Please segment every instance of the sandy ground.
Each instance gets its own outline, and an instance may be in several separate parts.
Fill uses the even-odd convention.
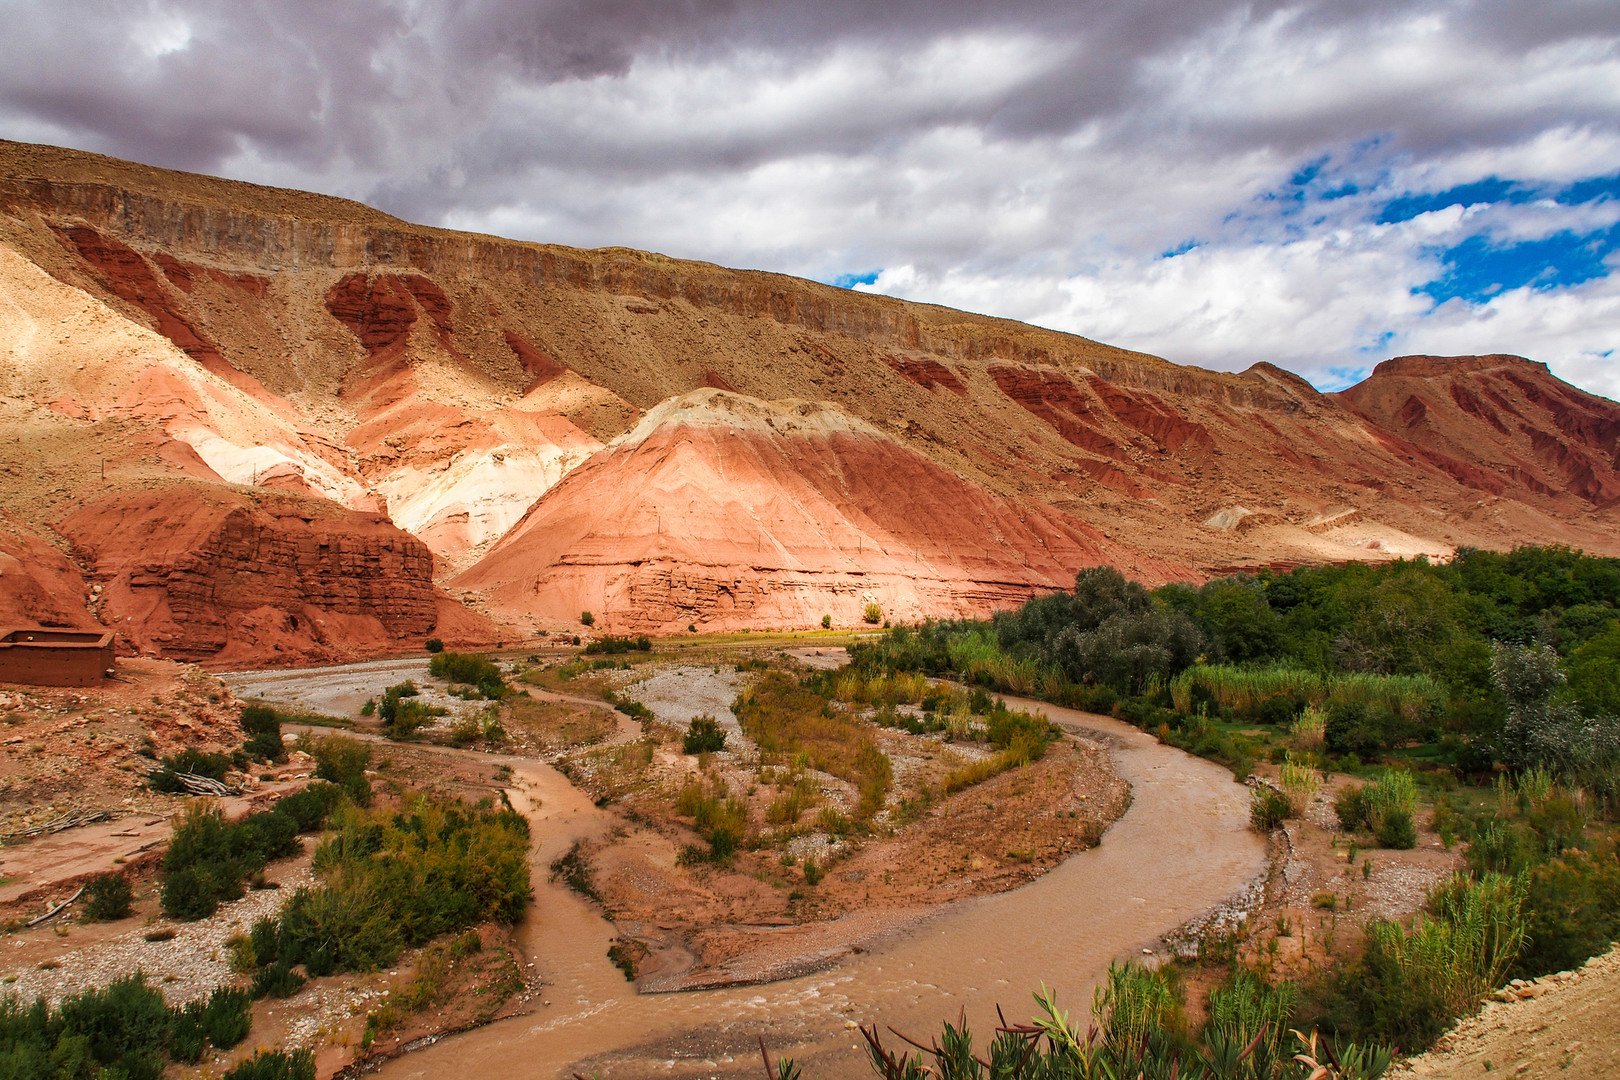
[[[1463,1021],[1427,1053],[1398,1066],[1394,1075],[1424,1080],[1486,1076],[1566,1077],[1570,1080],[1611,1080],[1620,1074],[1620,951],[1613,950],[1593,959],[1576,972],[1556,974],[1507,987],[1491,1002],[1477,1015]]]

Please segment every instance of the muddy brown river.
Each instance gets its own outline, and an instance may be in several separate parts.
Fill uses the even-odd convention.
[[[759,1076],[759,1038],[777,1055],[798,1058],[808,1077],[870,1077],[856,1024],[877,1022],[924,1040],[964,1010],[975,1031],[988,1038],[998,1002],[1011,1020],[1032,1015],[1031,992],[1043,984],[1057,989],[1061,1005],[1082,1018],[1111,960],[1139,954],[1162,936],[1232,897],[1264,871],[1264,841],[1248,828],[1248,792],[1221,766],[1182,753],[1121,722],[1026,700],[1009,698],[1009,704],[1043,713],[1068,730],[1109,743],[1119,772],[1132,785],[1133,803],[1096,848],[1077,854],[1041,878],[1012,891],[947,906],[866,952],[818,973],[766,985],[639,996],[606,958],[612,927],[584,899],[547,881],[548,865],[576,839],[608,829],[612,820],[554,770],[540,763],[514,758],[514,804],[533,821],[535,902],[521,931],[523,944],[544,984],[538,1011],[449,1038],[390,1062],[375,1074],[392,1080],[583,1076],[624,1077]]]

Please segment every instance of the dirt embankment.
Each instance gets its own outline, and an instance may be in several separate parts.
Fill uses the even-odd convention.
[[[1393,1075],[1420,1080],[1435,1080],[1493,1075],[1512,1077],[1566,1077],[1570,1080],[1606,1080],[1620,1075],[1620,953],[1612,949],[1577,970],[1508,985],[1476,1016],[1463,1020],[1430,1051],[1399,1066]]]

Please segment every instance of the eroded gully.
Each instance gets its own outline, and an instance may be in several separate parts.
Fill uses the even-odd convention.
[[[1045,714],[1064,729],[1111,745],[1117,769],[1132,787],[1133,803],[1100,843],[1017,890],[946,907],[881,946],[816,974],[766,985],[660,995],[637,995],[605,958],[612,928],[587,901],[547,879],[549,864],[575,841],[611,829],[613,820],[550,766],[512,757],[514,804],[533,824],[535,901],[521,931],[523,945],[544,983],[539,1011],[452,1037],[388,1063],[376,1074],[391,1080],[414,1078],[552,1077],[599,1073],[605,1077],[758,1075],[758,1040],[804,1064],[808,1077],[869,1076],[854,1024],[878,1022],[921,1038],[963,1010],[977,1032],[990,1032],[999,1002],[1011,1020],[1031,1015],[1030,992],[1042,984],[1057,989],[1060,1002],[1082,1018],[1111,960],[1136,953],[1180,925],[1222,903],[1262,872],[1265,854],[1262,840],[1248,828],[1248,794],[1223,767],[1173,749],[1118,721],[1022,699],[1008,704]]]

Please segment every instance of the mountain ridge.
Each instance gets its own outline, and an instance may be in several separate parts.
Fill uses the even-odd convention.
[[[428,587],[446,586],[501,625],[455,616],[467,633],[522,637],[593,609],[603,625],[657,630],[853,620],[866,592],[898,617],[981,613],[1073,578],[1045,562],[1035,533],[993,524],[1037,513],[1073,542],[1069,563],[1104,558],[1151,582],[1269,564],[1446,554],[1455,547],[1554,541],[1619,554],[1620,406],[1571,387],[1525,358],[1391,358],[1353,388],[1329,395],[1264,360],[1239,373],[1211,372],[1061,332],[796,279],[616,248],[588,251],[418,226],[345,200],[160,170],[67,150],[0,142],[0,331],[9,363],[0,384],[0,415],[53,450],[37,455],[19,442],[0,476],[0,553],[10,533],[57,549],[108,597],[130,595],[103,553],[117,538],[61,526],[75,511],[104,494],[202,484],[337,507],[311,516],[336,535],[371,536],[376,514],[432,550]],[[804,516],[781,518],[781,533],[807,545],[766,566],[728,557],[727,579],[677,585],[679,558],[655,584],[640,569],[660,544],[698,566],[704,526],[653,489],[620,513],[684,520],[686,532],[656,537],[579,516],[613,500],[580,495],[633,457],[622,444],[644,422],[681,411],[652,425],[683,464],[669,486],[722,505],[728,439],[751,438],[764,500],[815,499],[828,529],[866,514],[833,478],[864,469],[912,477],[914,490],[859,496],[916,502],[928,526],[884,525],[889,548],[921,552],[943,536],[934,564],[889,564],[881,588],[854,588],[842,555]],[[591,570],[553,544],[550,565],[514,570],[507,539],[536,517],[573,521],[594,552]],[[801,407],[849,427],[848,437],[750,429],[746,415],[787,417]],[[255,629],[245,624],[216,654],[253,657]],[[745,613],[713,604],[722,586],[760,598]],[[529,573],[553,595],[526,605],[513,599]],[[944,510],[955,499],[981,520],[961,527]],[[274,656],[296,656],[297,634],[275,638]],[[115,605],[102,618],[139,621]]]

